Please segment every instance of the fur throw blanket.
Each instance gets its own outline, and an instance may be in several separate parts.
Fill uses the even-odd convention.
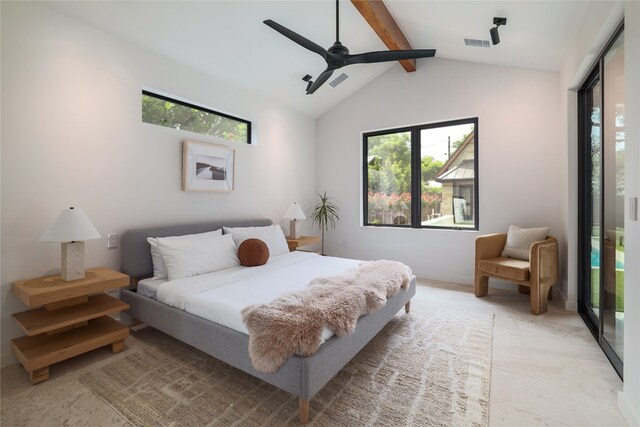
[[[409,285],[410,277],[405,265],[395,261],[380,260],[364,263],[337,276],[314,278],[307,289],[280,297],[268,304],[257,304],[246,307],[242,312],[244,322],[249,332],[249,353],[254,368],[263,372],[276,372],[291,355],[309,356],[315,353],[321,345],[323,328],[327,327],[340,337],[350,334],[355,328],[360,316],[374,312],[385,305],[387,299]]]

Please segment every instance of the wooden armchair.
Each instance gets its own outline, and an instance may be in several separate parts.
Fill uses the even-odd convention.
[[[547,312],[547,301],[552,299],[552,286],[558,282],[558,242],[554,237],[548,236],[546,240],[535,242],[530,247],[530,261],[501,256],[507,239],[507,233],[502,233],[482,236],[478,236],[475,241],[475,280],[474,287],[476,297],[487,296],[489,276],[511,282],[518,285],[519,293],[530,293],[530,303],[533,314],[541,314]]]

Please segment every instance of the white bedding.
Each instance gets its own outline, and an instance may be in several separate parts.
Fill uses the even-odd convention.
[[[156,295],[158,287],[169,280],[166,278],[158,278],[152,277],[146,279],[140,280],[137,284],[137,293],[141,295],[149,298],[156,299]]]
[[[160,283],[156,290],[156,300],[243,333],[249,334],[242,320],[241,310],[249,305],[261,303],[268,303],[280,296],[289,292],[306,288],[314,277],[337,274],[358,265],[360,261],[355,260],[321,256],[314,253],[296,251],[271,257],[268,263],[262,266],[249,268],[240,266],[201,275]],[[325,340],[334,334],[326,328],[323,335]]]

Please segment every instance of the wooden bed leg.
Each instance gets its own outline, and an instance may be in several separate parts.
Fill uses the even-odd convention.
[[[408,314],[410,311],[410,307],[411,301],[410,301],[406,303],[404,307],[405,307],[405,312]]]
[[[302,424],[306,424],[308,422],[309,408],[309,400],[304,399],[300,397],[299,400],[299,419]]]

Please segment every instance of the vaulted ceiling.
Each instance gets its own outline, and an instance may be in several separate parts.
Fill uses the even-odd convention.
[[[335,38],[335,3],[331,1],[221,1],[201,2],[165,1],[71,2],[42,2],[45,6],[224,81],[233,83],[295,109],[311,117],[318,117],[391,67],[400,67],[399,62],[348,66],[336,72],[331,80],[344,72],[350,77],[335,88],[325,83],[314,95],[305,95],[305,84],[301,79],[306,73],[316,77],[326,66],[321,57],[302,48],[263,24],[263,20],[272,19],[324,47],[330,47]],[[437,48],[436,57],[554,72],[559,72],[567,50],[589,6],[588,1],[396,1],[386,0],[387,7],[414,48]],[[387,49],[351,3],[343,0],[340,4],[340,39],[353,53]],[[489,31],[494,16],[508,17],[507,25],[500,28],[501,44],[487,48],[465,47],[464,38],[490,40]],[[430,59],[419,59],[417,63],[418,70],[428,69]]]

